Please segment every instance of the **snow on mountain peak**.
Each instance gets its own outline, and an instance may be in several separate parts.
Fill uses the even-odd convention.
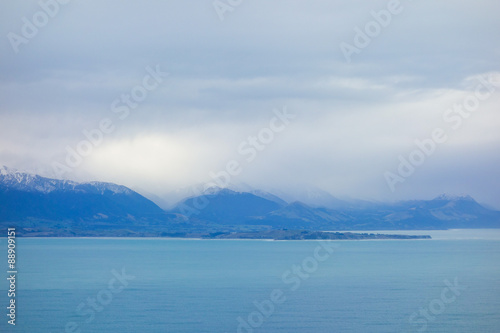
[[[20,172],[17,170],[12,168],[8,168],[8,167],[2,165],[1,167],[0,165],[0,174],[1,176],[14,175],[14,174]]]
[[[131,194],[134,192],[133,191],[126,187],[121,185],[119,185],[112,183],[93,181],[94,182],[90,182],[79,184],[82,185],[89,185],[95,188],[102,194],[106,191],[110,191],[114,193],[115,194]]]
[[[471,196],[466,194],[454,195],[446,193],[444,193],[433,199],[436,200],[443,200],[450,201],[467,200],[472,201],[474,200]]]
[[[31,192],[36,192],[49,193],[56,190],[68,190],[85,191],[90,190],[85,186],[90,186],[92,192],[96,191],[102,195],[105,191],[109,191],[115,194],[132,194],[133,191],[124,186],[111,183],[97,182],[80,183],[68,180],[61,180],[42,177],[38,175],[23,172],[10,168],[4,166],[0,166],[0,184],[12,189]]]
[[[217,186],[212,186],[203,190],[203,195],[215,195],[222,191],[222,188]]]

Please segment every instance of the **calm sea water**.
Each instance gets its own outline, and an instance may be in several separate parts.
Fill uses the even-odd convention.
[[[320,243],[313,241],[229,241],[148,239],[18,239],[17,314],[15,329],[7,324],[8,282],[3,278],[0,284],[0,332],[211,332],[371,332],[467,332],[500,333],[500,239],[498,231],[481,231],[489,237],[481,238],[476,231],[473,237],[410,241],[347,241]],[[5,252],[0,267],[7,277],[7,239],[0,239],[0,252]]]

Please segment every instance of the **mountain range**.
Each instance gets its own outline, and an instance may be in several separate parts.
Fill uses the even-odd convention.
[[[286,197],[259,190],[240,191],[226,188],[209,188],[199,195],[186,198],[169,210],[164,210],[147,198],[124,186],[103,182],[78,183],[73,181],[52,179],[0,166],[0,225],[2,229],[15,226],[21,235],[44,236],[112,235],[116,236],[133,235],[168,236],[182,235],[203,232],[224,232],[279,229],[298,230],[382,230],[476,228],[500,228],[500,212],[482,206],[469,196],[458,196],[442,195],[430,200],[416,200],[391,203],[378,203],[358,200],[342,201],[325,192],[313,192],[308,198],[320,198],[309,202],[293,201]]]

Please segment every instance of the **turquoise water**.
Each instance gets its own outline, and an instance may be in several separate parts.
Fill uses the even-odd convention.
[[[18,239],[17,314],[15,329],[7,324],[8,283],[4,278],[0,284],[1,331],[30,332],[239,332],[262,332],[420,332],[500,332],[500,240],[356,241],[329,242],[323,246],[314,241],[229,241],[150,239],[67,239]],[[7,239],[0,239],[0,249],[7,255]],[[7,277],[6,258],[0,266]],[[450,290],[447,284],[459,284],[456,290]],[[115,277],[124,274],[121,282]],[[87,303],[94,298],[96,303]]]

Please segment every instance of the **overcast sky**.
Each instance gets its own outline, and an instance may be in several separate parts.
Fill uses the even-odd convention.
[[[220,173],[231,160],[239,164],[230,181],[267,189],[306,185],[317,186],[337,196],[381,200],[433,198],[441,193],[468,194],[500,209],[500,28],[498,0],[455,1],[372,1],[225,0],[111,1],[54,0],[30,1],[0,1],[0,165],[71,179],[111,181],[159,195],[211,180],[210,172]],[[92,150],[73,166],[67,164],[68,148],[77,151],[78,147]],[[82,131],[100,130],[90,148]],[[427,142],[427,154],[419,153],[415,140]],[[400,167],[401,159],[414,161],[417,166]],[[287,110],[289,120],[273,119]],[[128,94],[128,104],[121,98]],[[438,131],[433,144],[428,143]]]

